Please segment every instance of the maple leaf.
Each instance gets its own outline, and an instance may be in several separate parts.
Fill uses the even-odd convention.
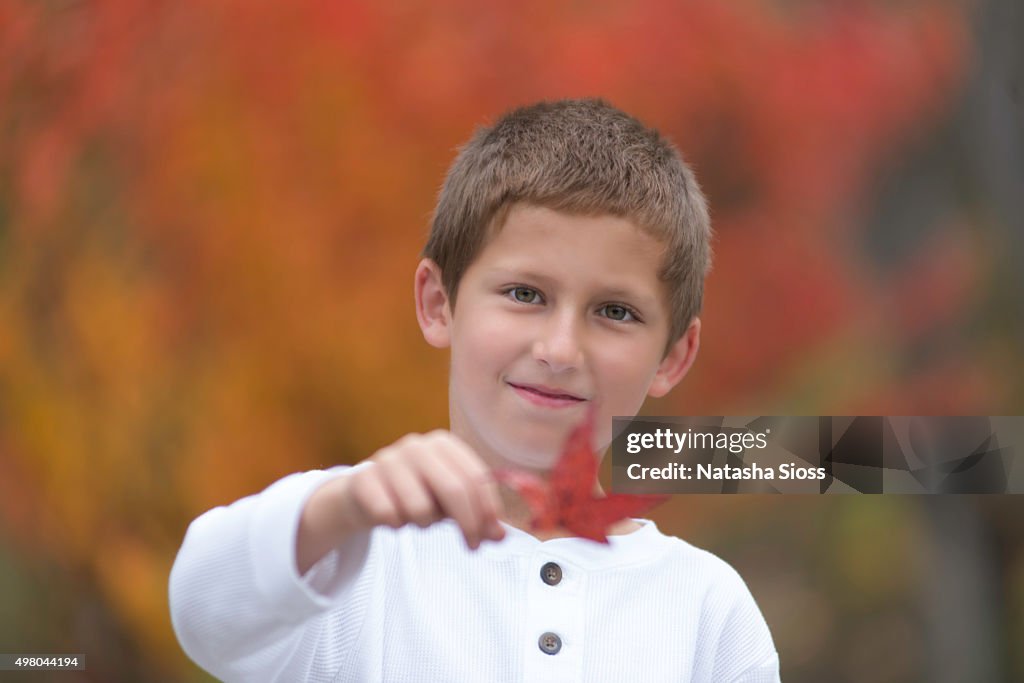
[[[607,544],[606,530],[620,520],[644,513],[667,499],[668,495],[644,495],[612,494],[599,498],[593,494],[598,475],[599,461],[592,444],[594,413],[592,408],[582,423],[577,426],[568,437],[559,459],[552,467],[548,482],[536,475],[518,470],[504,469],[494,472],[497,479],[517,492],[532,512],[531,529],[542,531],[563,528],[580,537]]]

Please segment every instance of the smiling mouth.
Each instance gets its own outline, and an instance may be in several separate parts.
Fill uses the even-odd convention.
[[[561,392],[555,389],[541,388],[535,386],[514,384],[516,383],[506,382],[518,393],[532,402],[544,405],[556,406],[571,405],[587,401],[586,399],[572,394]]]

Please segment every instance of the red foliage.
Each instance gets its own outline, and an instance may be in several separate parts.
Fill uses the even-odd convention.
[[[614,524],[624,519],[642,514],[666,500],[669,496],[657,495],[644,496],[621,494],[594,496],[598,478],[599,461],[592,444],[594,418],[592,410],[583,422],[575,428],[567,439],[560,457],[552,468],[547,482],[535,475],[519,470],[500,470],[495,473],[496,477],[516,491],[532,511],[532,529],[539,531],[565,529],[580,537],[607,544],[606,531]]]

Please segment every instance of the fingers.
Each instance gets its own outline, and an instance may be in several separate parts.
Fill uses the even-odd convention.
[[[471,448],[449,432],[439,430],[426,435],[410,435],[376,453],[371,459],[376,465],[354,474],[349,494],[351,507],[356,510],[351,516],[367,527],[384,525],[395,528],[411,523],[424,528],[443,518],[451,518],[458,524],[470,548],[476,549],[484,539],[499,540],[505,536],[499,521],[502,512],[501,501],[497,486],[488,468]]]
[[[464,481],[473,499],[473,507],[476,512],[477,529],[480,539],[501,540],[504,536],[504,530],[499,521],[503,511],[501,498],[497,483],[491,471],[468,445],[450,433],[444,432],[443,435],[450,440],[451,448],[444,451],[451,457],[449,463],[458,473],[460,481]]]
[[[353,475],[351,485],[347,487],[350,515],[360,527],[369,528],[379,526],[400,527],[405,523],[389,486],[385,482],[381,472],[373,466]]]
[[[434,496],[425,485],[417,469],[406,465],[399,456],[382,459],[379,463],[379,474],[390,495],[402,523],[411,523],[424,528],[443,518],[441,511]]]
[[[470,548],[476,549],[484,539],[500,540],[505,533],[498,522],[500,514],[500,498],[489,470],[473,450],[452,434],[441,430],[424,436],[424,447],[416,454],[415,463],[421,475],[428,485],[445,515],[458,523]]]

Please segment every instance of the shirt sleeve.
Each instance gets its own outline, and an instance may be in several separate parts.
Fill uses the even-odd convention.
[[[225,681],[273,680],[296,673],[296,654],[309,648],[310,631],[315,629],[320,615],[332,608],[349,608],[354,623],[363,617],[355,591],[369,554],[369,533],[356,534],[332,551],[303,576],[298,575],[295,544],[302,509],[311,494],[330,479],[352,473],[353,467],[289,475],[258,494],[209,511],[192,522],[170,573],[169,594],[172,624],[183,649],[200,666]],[[357,623],[346,632],[358,633]]]
[[[733,568],[726,565],[726,570],[713,598],[722,609],[716,641],[712,680],[716,683],[776,683],[780,681],[779,660],[769,628],[755,600],[745,582]]]
[[[738,678],[734,679],[733,683],[780,683],[779,664],[778,654],[774,652],[765,659],[765,660],[741,673]]]

